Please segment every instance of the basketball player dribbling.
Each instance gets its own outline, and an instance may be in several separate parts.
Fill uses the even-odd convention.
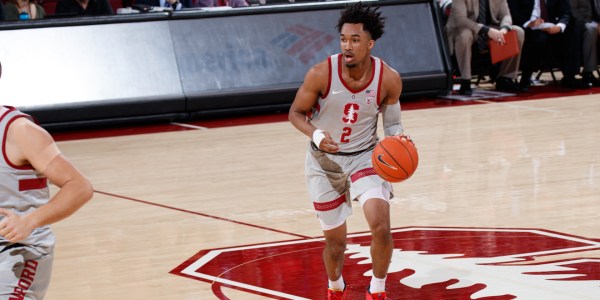
[[[79,171],[63,156],[49,133],[33,122],[31,117],[12,107],[0,106],[0,139],[2,150],[0,157],[0,299],[16,300],[21,299],[36,300],[43,299],[49,284],[54,254],[55,239],[49,225],[65,218],[72,214],[91,199],[94,190],[86,177]],[[59,187],[59,191],[50,198],[47,180]],[[2,69],[0,64],[0,77]]]
[[[358,2],[348,5],[342,12],[336,28],[340,31],[341,53],[333,55],[312,67],[307,73],[290,109],[289,120],[300,131],[311,138],[307,151],[305,168],[308,192],[313,203],[326,240],[323,258],[329,280],[328,299],[344,299],[346,287],[342,274],[347,231],[346,218],[352,214],[351,200],[359,200],[372,235],[371,251],[373,275],[366,292],[366,299],[386,299],[385,283],[394,243],[390,231],[390,209],[389,200],[392,194],[392,185],[376,175],[371,162],[372,151],[378,141],[377,130],[378,113],[382,113],[385,136],[402,135],[403,131],[400,120],[400,98],[402,83],[399,73],[378,58],[371,56],[370,52],[378,38],[383,34],[384,18],[378,10]]]

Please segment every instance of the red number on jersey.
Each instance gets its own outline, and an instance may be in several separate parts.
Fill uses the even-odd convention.
[[[349,136],[350,136],[352,132],[352,128],[348,127],[344,127],[343,130],[343,132],[341,136],[340,140],[342,143],[346,143],[350,141]]]

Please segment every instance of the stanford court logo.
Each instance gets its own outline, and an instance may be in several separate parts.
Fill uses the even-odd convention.
[[[390,299],[447,300],[479,299],[490,300],[524,299],[539,300],[563,300],[600,299],[600,241],[538,229],[447,228],[425,227],[407,227],[393,230],[394,250],[386,285]],[[221,293],[220,287],[225,286],[274,299],[326,299],[327,281],[322,261],[323,239],[317,238],[201,251],[176,268],[170,273],[212,283],[216,297],[226,299]],[[349,234],[344,271],[344,276],[348,290],[348,299],[364,299],[364,293],[371,277],[369,246],[371,241],[369,233]]]

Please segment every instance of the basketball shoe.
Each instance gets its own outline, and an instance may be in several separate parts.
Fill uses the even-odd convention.
[[[345,287],[344,290],[339,290],[328,288],[328,300],[344,300],[345,298]]]
[[[373,293],[373,295],[370,291],[370,287],[367,287],[366,294],[366,300],[384,300],[389,298],[386,298],[386,294],[385,290],[384,292]]]

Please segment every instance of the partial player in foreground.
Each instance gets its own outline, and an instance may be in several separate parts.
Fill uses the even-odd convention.
[[[89,180],[63,156],[49,133],[33,122],[32,118],[12,107],[0,106],[0,138],[3,154],[0,158],[0,299],[43,299],[49,284],[54,254],[55,238],[49,225],[70,216],[92,198],[93,190]],[[50,199],[48,180],[58,187],[59,191]],[[0,77],[2,69],[0,64]]]
[[[352,214],[351,200],[357,200],[361,204],[372,235],[371,249],[373,276],[366,290],[366,299],[386,299],[385,284],[393,247],[392,237],[390,231],[390,209],[389,200],[392,196],[392,185],[374,173],[371,157],[373,150],[378,141],[377,132],[378,113],[382,113],[385,136],[395,136],[403,134],[400,118],[400,98],[402,83],[399,73],[378,58],[371,56],[371,49],[375,46],[375,42],[383,33],[385,19],[377,9],[358,2],[349,5],[342,12],[336,28],[340,31],[340,44],[342,53],[333,55],[315,65],[308,71],[289,112],[289,121],[300,131],[311,138],[307,151],[305,168],[307,187],[326,240],[323,257],[329,281],[328,299],[343,299],[347,287],[342,275],[347,231],[346,218]]]

